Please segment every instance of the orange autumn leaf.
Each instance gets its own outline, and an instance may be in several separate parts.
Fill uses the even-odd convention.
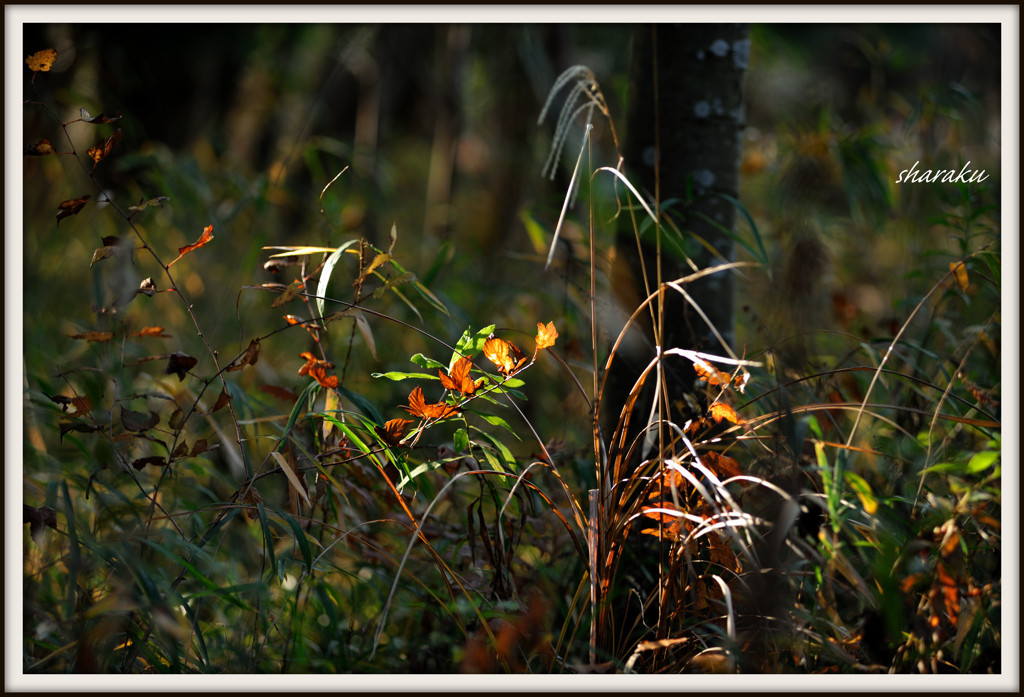
[[[337,388],[339,383],[337,375],[328,375],[328,368],[331,364],[321,361],[309,366],[308,371],[309,376],[314,378],[320,385],[330,388]]]
[[[160,326],[152,326],[150,327],[145,327],[139,331],[133,332],[133,336],[140,337],[148,337],[171,338],[171,335],[165,334],[163,332],[164,328]]]
[[[381,439],[392,446],[398,446],[403,437],[408,427],[414,421],[400,418],[387,421],[383,428],[375,425],[374,430]]]
[[[179,259],[187,253],[204,246],[211,241],[214,237],[212,233],[213,228],[212,224],[205,227],[201,236],[195,243],[179,248]]]
[[[701,461],[709,469],[720,479],[726,479],[738,476],[742,476],[742,472],[739,468],[737,461],[732,458],[713,451],[708,451],[701,454]]]
[[[122,138],[122,132],[119,128],[109,137],[105,141],[101,141],[95,146],[87,151],[87,155],[94,163],[94,167],[102,160],[109,155],[113,148]]]
[[[56,60],[58,53],[53,49],[45,49],[26,57],[25,61],[31,71],[36,72],[43,71],[48,72]]]
[[[527,358],[520,349],[513,344],[497,337],[491,337],[483,344],[483,351],[486,357],[496,365],[500,373],[506,376],[512,375],[526,362]]]
[[[706,369],[699,363],[694,363],[693,366],[699,380],[708,382],[712,386],[721,384],[725,387],[729,386],[731,382],[731,374],[717,370],[712,367],[710,371]]]
[[[546,326],[542,323],[538,323],[538,332],[535,338],[536,344],[538,350],[549,348],[555,345],[555,341],[558,335],[553,322],[549,322]]]
[[[472,366],[472,362],[469,358],[461,357],[452,367],[449,375],[445,375],[443,371],[438,371],[442,385],[447,389],[461,393],[467,396],[472,396],[483,381],[483,377],[475,381],[469,375]]]
[[[409,396],[409,406],[402,406],[401,408],[418,418],[429,419],[444,419],[457,414],[460,410],[456,407],[442,403],[427,404],[421,387],[416,387]]]
[[[320,340],[315,330],[323,329],[315,322],[309,323],[301,318],[290,314],[282,317],[288,322],[289,325],[301,325],[311,336],[318,344]]]
[[[113,333],[109,332],[86,332],[73,335],[68,335],[70,338],[84,340],[92,342],[105,342],[110,341],[113,337]]]
[[[90,199],[92,195],[86,195],[80,198],[63,201],[59,205],[59,211],[56,216],[59,226],[59,221],[63,218],[78,214]]]
[[[709,410],[710,414],[714,419],[716,423],[720,423],[724,419],[736,424],[741,424],[745,421],[738,416],[734,409],[730,405],[720,402],[716,402],[711,405]]]

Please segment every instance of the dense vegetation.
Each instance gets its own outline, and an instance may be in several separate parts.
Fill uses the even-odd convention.
[[[856,28],[841,30],[753,27],[735,259],[665,282],[662,293],[680,293],[700,275],[733,273],[737,287],[736,345],[711,354],[672,349],[653,362],[624,405],[601,401],[603,377],[637,316],[651,317],[646,341],[660,345],[659,290],[623,289],[615,264],[614,231],[623,217],[668,255],[694,256],[703,242],[686,231],[687,200],[666,215],[618,169],[627,36],[599,27],[571,37],[550,28],[339,28],[298,26],[229,31],[241,58],[169,68],[137,52],[138,34],[71,27],[38,28],[26,36],[50,44],[25,45],[24,284],[24,318],[24,672],[33,673],[630,672],[1001,673],[1001,268],[998,51],[990,27]],[[644,381],[687,419],[653,419],[641,439],[625,439]],[[961,171],[970,161],[984,181],[895,184],[903,169]],[[191,74],[195,80],[160,114],[129,98]],[[598,61],[559,82],[551,47]],[[657,558],[657,573],[648,577],[620,564],[627,546]],[[670,360],[694,366],[694,385],[667,385],[664,367]],[[930,59],[960,31],[980,49]],[[212,101],[224,71],[236,71],[229,98]],[[555,151],[553,181],[539,178],[553,135]],[[542,126],[533,125],[549,95],[553,100]]]

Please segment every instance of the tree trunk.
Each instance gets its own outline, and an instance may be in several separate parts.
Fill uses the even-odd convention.
[[[743,84],[749,57],[749,27],[734,25],[664,25],[638,27],[634,34],[630,105],[625,152],[625,174],[656,210],[656,201],[662,210],[661,282],[676,281],[695,272],[693,266],[676,250],[684,250],[698,270],[734,260],[734,243],[726,231],[733,232],[736,215],[735,205],[721,195],[737,198],[744,120]],[[731,348],[734,341],[733,275],[726,270],[684,285],[685,290],[706,316],[707,322],[676,289],[665,289],[663,349],[688,348],[719,355],[728,355],[708,321]],[[633,530],[624,551],[610,601],[619,629],[616,637],[603,637],[600,649],[614,653],[641,638],[631,627],[643,627],[627,589],[636,589],[643,597],[659,589],[659,561],[664,550],[657,546],[656,539]],[[627,317],[647,295],[658,289],[658,254],[653,225],[643,235],[638,249],[630,214],[621,213],[613,272],[613,293]],[[654,357],[655,334],[650,312],[645,311],[632,339],[621,344],[611,368],[601,406],[603,431],[607,443],[635,381]],[[693,393],[695,377],[691,363],[673,356],[664,363],[671,418],[680,426],[692,416],[684,406],[684,393]],[[625,443],[627,449],[647,425],[656,385],[652,372],[632,414]],[[625,468],[626,477],[644,459],[643,447],[636,447]],[[655,601],[649,607],[662,619]],[[638,210],[638,227],[646,214]]]
[[[737,198],[744,120],[743,84],[749,56],[749,26],[748,25],[663,25],[638,27],[634,36],[630,105],[625,152],[625,174],[652,204],[657,197],[664,215],[676,223],[683,237],[662,222],[662,281],[674,281],[693,273],[693,268],[673,249],[682,246],[699,269],[734,260],[734,241],[720,229],[733,231],[736,215],[735,206],[719,194]],[[622,214],[616,245],[615,275],[624,282],[615,284],[623,312],[631,313],[646,295],[641,268],[646,268],[650,293],[657,289],[657,254],[653,227],[643,235],[639,252],[629,214]],[[614,361],[602,410],[605,433],[609,434],[627,394],[642,370],[654,356],[650,313],[644,313],[640,326],[644,339],[626,342]],[[664,319],[664,348],[680,347],[724,355],[725,349],[704,320],[678,291],[667,289]],[[734,343],[733,275],[722,271],[685,286],[687,292],[730,346]],[[692,389],[694,375],[688,363],[673,359],[665,363],[671,403]],[[634,416],[632,422],[639,430],[647,421]],[[700,240],[717,251],[713,255]],[[649,397],[642,402],[649,409]]]

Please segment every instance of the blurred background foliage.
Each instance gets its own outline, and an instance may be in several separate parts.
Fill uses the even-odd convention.
[[[338,245],[356,237],[386,249],[393,224],[398,232],[395,259],[424,282],[448,308],[448,316],[412,294],[415,311],[390,294],[371,306],[453,343],[464,330],[496,323],[510,339],[531,336],[536,322],[554,320],[560,334],[558,350],[584,386],[590,384],[587,181],[568,217],[553,270],[544,272],[544,262],[583,131],[574,129],[553,182],[539,176],[553,136],[553,117],[536,122],[554,78],[570,65],[587,64],[599,78],[619,133],[627,132],[629,25],[249,25],[46,24],[25,26],[25,51],[56,48],[58,62],[34,84],[65,122],[78,118],[78,108],[124,115],[115,126],[69,125],[80,151],[120,126],[125,138],[96,171],[115,200],[124,207],[160,195],[171,200],[134,218],[165,263],[213,224],[215,241],[179,262],[174,271],[211,344],[228,358],[282,325],[284,311],[306,316],[297,304],[272,310],[273,294],[243,287],[294,279],[297,267],[266,271],[267,245]],[[752,26],[740,199],[768,250],[768,267],[745,273],[737,288],[737,352],[771,350],[784,367],[806,374],[824,364],[838,369],[863,340],[892,334],[952,261],[994,240],[999,223],[1000,105],[999,27],[954,25],[803,25]],[[105,367],[177,350],[199,358],[198,374],[210,375],[213,367],[183,308],[169,295],[139,296],[113,313],[114,301],[160,269],[142,254],[87,264],[104,235],[129,235],[122,220],[98,203],[55,225],[56,203],[95,191],[77,163],[68,157],[26,158],[24,166],[24,361],[27,388],[36,395],[67,392],[57,372],[98,362]],[[347,571],[365,583],[312,586],[309,636],[290,649],[304,669],[389,669],[367,661],[364,626],[375,621],[393,566],[366,567],[355,549]],[[371,318],[376,360],[348,319],[329,325],[324,347],[349,389],[369,398],[388,419],[401,415],[409,385],[372,379],[371,372],[416,371],[408,357],[420,352],[446,363],[450,352],[397,324]],[[554,360],[541,360],[528,376],[524,411],[545,441],[562,440],[561,451],[581,484],[592,476],[588,406]],[[84,489],[104,457],[71,434],[58,442],[52,404],[26,399],[25,501],[56,503],[62,477]],[[270,384],[300,393],[299,353],[313,348],[309,334],[297,326],[266,341],[258,365],[235,376],[254,438],[278,434],[289,407],[257,388]],[[429,638],[414,653],[399,635],[390,644],[400,670],[446,670],[465,656],[445,639],[454,628],[432,626],[429,595],[414,584],[399,620]],[[619,290],[607,278],[617,210],[610,181],[597,178],[594,185],[599,304],[613,303]],[[227,498],[240,479],[240,465],[222,460],[233,438],[190,474],[209,504]],[[990,175],[987,191],[940,184],[895,184],[903,169],[959,169],[966,162]],[[118,329],[160,324],[173,336],[156,349],[133,342],[90,345],[66,337],[82,331]],[[986,349],[973,352],[970,372],[998,393],[1000,363],[998,327],[988,329]],[[42,108],[24,106],[26,144],[46,137],[63,152],[63,135]],[[588,166],[614,166],[617,158],[604,122],[597,120]],[[924,317],[919,330],[935,332],[928,350],[952,353],[965,337]],[[206,648],[238,652],[238,668],[251,658],[229,639],[230,626],[209,625]],[[329,290],[350,301],[358,267],[352,257],[336,270]],[[536,584],[560,602],[575,590],[538,562]],[[994,310],[992,296],[962,306],[962,326],[982,325]],[[99,373],[81,372],[75,378],[97,404],[110,397],[108,381]],[[154,391],[178,395],[188,387],[140,364]],[[534,552],[549,563],[569,546],[551,538]],[[33,599],[38,607],[65,602],[52,587]],[[42,617],[33,618],[34,635],[55,646]],[[365,613],[340,619],[329,614],[342,604]],[[754,228],[741,216],[736,234],[752,242]],[[222,437],[211,419],[194,436]],[[350,639],[327,649],[339,625]],[[248,574],[223,568],[225,585]],[[232,539],[258,541],[245,529]],[[518,456],[536,449],[525,438]],[[37,100],[26,78],[25,100]]]

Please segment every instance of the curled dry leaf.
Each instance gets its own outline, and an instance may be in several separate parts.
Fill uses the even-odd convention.
[[[224,407],[230,402],[232,398],[226,390],[222,390],[213,408],[209,413],[214,413],[218,411]]]
[[[80,120],[87,123],[100,124],[112,123],[122,118],[121,113],[116,111],[112,113],[114,114],[102,113],[96,116],[91,116],[89,112],[84,108],[80,108]]]
[[[191,452],[189,456],[194,457],[212,449],[219,447],[220,445],[208,446],[206,439],[199,439],[194,442]]]
[[[94,163],[94,167],[102,160],[109,155],[113,148],[122,138],[122,132],[119,128],[109,137],[105,141],[101,141],[95,146],[87,151],[87,155]]]
[[[92,342],[105,342],[110,341],[113,337],[113,333],[109,332],[86,332],[73,335],[68,335],[70,338],[84,340]]]
[[[283,317],[289,325],[293,325],[300,324],[306,329],[314,340],[315,341],[319,342],[319,338],[316,332],[322,328],[317,322],[308,322],[300,317],[291,314],[283,316]]]
[[[56,60],[58,53],[53,49],[45,49],[26,57],[25,61],[31,71],[36,72],[45,72],[49,71]]]
[[[387,421],[383,428],[379,426],[375,425],[374,430],[381,439],[392,446],[398,446],[406,431],[413,421],[399,418]]]
[[[497,337],[491,337],[483,344],[483,351],[486,357],[496,365],[500,373],[509,377],[522,367],[527,360],[525,354],[513,344]]]
[[[70,431],[75,431],[89,433],[100,431],[100,427],[82,423],[62,423],[59,425],[60,435],[60,442],[62,443],[63,436]]]
[[[181,441],[172,453],[172,457],[175,459],[179,459],[188,455],[188,449],[186,441]]]
[[[469,358],[463,357],[458,359],[451,369],[449,375],[445,375],[443,371],[439,369],[438,373],[442,384],[446,389],[461,393],[467,396],[472,396],[480,384],[484,382],[484,377],[474,381],[470,376],[470,371],[472,367],[472,362]]]
[[[712,366],[708,366],[710,370],[698,363],[693,363],[694,370],[699,381],[707,381],[709,385],[713,386],[720,385],[724,387],[730,386],[732,378],[730,374],[723,371],[719,371]]]
[[[250,507],[246,512],[250,520],[258,520],[259,516],[258,510],[256,506],[263,501],[262,497],[254,485],[246,487],[241,497],[241,503]]]
[[[184,380],[185,376],[197,363],[197,359],[180,352],[175,352],[170,355],[164,370],[164,374],[176,374],[180,382]]]
[[[132,462],[133,467],[137,470],[142,470],[147,465],[151,465],[159,467],[165,466],[168,464],[166,458],[159,456],[151,456],[137,459]]]
[[[186,254],[194,250],[202,247],[214,239],[212,232],[214,226],[210,225],[205,227],[201,236],[195,243],[179,248],[179,257],[167,264],[167,269]]]
[[[144,210],[146,207],[151,206],[162,207],[161,201],[168,201],[171,199],[166,196],[159,196],[145,201],[141,198],[138,206],[129,206],[128,211],[138,212]]]
[[[278,308],[294,300],[304,288],[304,284],[302,284],[298,281],[295,281],[287,287],[286,287],[283,293],[276,298],[271,304],[271,308]]]
[[[136,292],[136,294],[145,294],[151,298],[158,291],[156,285],[150,277],[143,280]]]
[[[538,323],[538,332],[536,336],[536,345],[538,350],[549,348],[555,346],[555,341],[558,335],[553,322],[549,322],[546,326],[542,323]]]
[[[400,407],[416,417],[426,419],[444,419],[459,413],[458,407],[442,403],[438,403],[430,404],[426,403],[422,389],[417,386],[409,396],[409,406],[404,406]]]
[[[225,369],[229,372],[241,370],[248,365],[254,365],[257,363],[260,349],[260,344],[258,340],[252,339],[245,352],[228,367]]]
[[[120,249],[125,250],[131,249],[122,239],[116,236],[107,236],[102,238],[103,246],[95,250],[90,264],[90,268],[97,262],[110,256]]]
[[[80,198],[63,201],[59,205],[59,211],[56,216],[59,225],[60,220],[67,217],[78,214],[90,199],[92,195],[86,195]]]
[[[46,138],[33,145],[29,146],[25,146],[24,155],[29,156],[41,156],[57,154],[56,150]]]
[[[739,467],[737,461],[732,458],[713,451],[708,451],[700,454],[701,462],[716,474],[719,479],[727,479],[732,477],[741,476],[743,474]]]
[[[159,422],[159,415],[151,411],[148,416],[139,412],[135,412],[122,407],[121,412],[121,422],[126,431],[138,433],[143,432],[156,426]]]

